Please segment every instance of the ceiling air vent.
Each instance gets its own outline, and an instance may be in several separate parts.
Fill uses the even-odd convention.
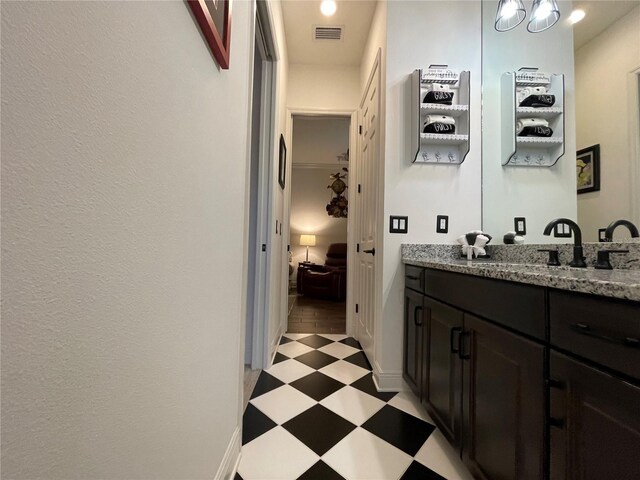
[[[343,26],[315,26],[315,31],[314,40],[342,40],[343,36]]]

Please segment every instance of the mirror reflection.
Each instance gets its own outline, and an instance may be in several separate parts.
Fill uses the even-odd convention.
[[[640,225],[640,99],[640,1],[551,1],[561,16],[555,24],[537,33],[530,33],[528,27],[536,17],[531,2],[505,1],[483,1],[483,75],[483,229],[501,238],[503,234],[514,229],[514,218],[526,217],[526,243],[560,242],[568,239],[543,236],[544,227],[550,220],[560,217],[576,219],[582,230],[584,241],[597,242],[610,222],[625,218]],[[554,94],[555,104],[538,105],[539,109],[520,108],[519,100],[531,94]],[[564,80],[546,83],[543,75],[534,81],[518,72],[523,68]],[[616,229],[614,240],[629,238],[629,230]],[[559,160],[552,166],[548,166],[559,155]],[[518,128],[519,122],[531,126]],[[501,11],[513,17],[504,18]]]

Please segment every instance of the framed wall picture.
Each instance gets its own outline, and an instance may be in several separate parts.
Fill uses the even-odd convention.
[[[188,0],[188,4],[192,10],[202,32],[215,58],[221,69],[229,69],[231,26],[231,0]]]
[[[280,137],[279,148],[279,160],[278,177],[278,181],[282,189],[286,188],[285,187],[286,167],[286,146],[284,138],[282,133]]]
[[[577,151],[576,163],[577,175],[577,194],[598,191],[600,190],[600,144]]]

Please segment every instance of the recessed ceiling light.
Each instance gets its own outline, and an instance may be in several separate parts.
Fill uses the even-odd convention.
[[[321,4],[320,9],[323,15],[327,16],[331,16],[335,13],[337,8],[336,3],[334,0],[323,0]]]
[[[574,9],[570,15],[569,20],[571,24],[574,24],[582,20],[585,16],[586,15],[584,11],[580,9],[576,9],[575,11]]]

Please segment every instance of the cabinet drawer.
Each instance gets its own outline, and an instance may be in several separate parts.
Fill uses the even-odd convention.
[[[529,335],[541,340],[545,340],[545,295],[544,288],[462,274],[430,269],[425,270],[425,293],[430,296],[482,317]]]
[[[550,313],[550,339],[552,345],[566,350],[632,377],[640,379],[640,303],[629,302],[551,290],[549,295]]]
[[[410,265],[405,265],[405,287],[421,292],[425,291],[424,290],[424,268]]]

